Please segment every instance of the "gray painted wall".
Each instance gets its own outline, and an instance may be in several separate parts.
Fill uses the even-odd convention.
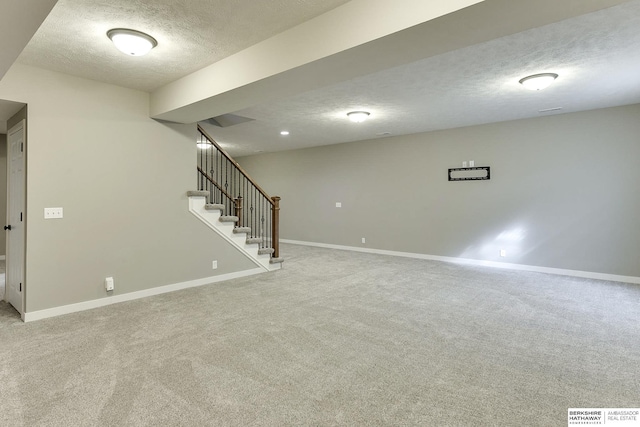
[[[148,118],[148,93],[141,92],[15,64],[0,83],[0,98],[28,103],[27,184],[27,207],[26,312],[108,297],[104,288],[104,277],[113,276],[115,280],[114,295],[254,268],[253,264],[188,212],[186,192],[195,186],[196,126],[163,124]],[[44,207],[64,207],[64,219],[44,220]],[[218,260],[218,270],[211,270],[211,260]]]
[[[287,239],[539,266],[640,277],[640,228],[637,223],[640,216],[640,105],[628,106],[448,130],[252,156],[237,160],[271,195],[281,195],[281,237]],[[491,166],[491,181],[447,182],[447,168],[461,167],[463,160],[475,160],[476,166]],[[507,257],[499,257],[500,249],[507,250]],[[335,208],[335,202],[342,202],[342,208]]]
[[[6,144],[7,138],[7,134],[0,134],[0,225],[6,225],[7,191],[7,148]],[[0,255],[6,255],[6,232],[0,232]]]

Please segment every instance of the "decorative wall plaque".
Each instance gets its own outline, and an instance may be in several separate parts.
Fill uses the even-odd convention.
[[[448,169],[448,181],[458,181],[481,180],[490,180],[490,167],[486,167],[474,167],[452,168]]]

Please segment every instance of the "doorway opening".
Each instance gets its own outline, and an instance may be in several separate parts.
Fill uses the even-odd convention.
[[[10,101],[0,100],[0,222],[4,227],[4,232],[0,234],[0,302],[0,311],[3,317],[16,312],[24,319],[26,287],[24,274],[25,258],[26,222],[26,153],[27,131],[27,104]]]

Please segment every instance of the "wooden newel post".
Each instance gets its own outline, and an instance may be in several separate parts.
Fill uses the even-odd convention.
[[[280,211],[279,203],[281,199],[279,196],[274,196],[271,198],[273,202],[272,211],[272,245],[274,250],[273,257],[278,259],[279,255],[279,209]]]
[[[241,227],[243,226],[242,222],[242,200],[243,200],[242,196],[238,196],[238,197],[234,199],[235,205],[235,216],[239,217],[238,218],[238,222],[236,226]]]

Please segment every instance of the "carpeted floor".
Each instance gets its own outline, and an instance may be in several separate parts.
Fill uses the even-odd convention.
[[[0,304],[0,426],[334,426],[566,426],[569,407],[640,407],[640,286],[627,284],[503,270],[290,245],[283,245],[284,270],[197,288],[23,325],[5,302]]]

